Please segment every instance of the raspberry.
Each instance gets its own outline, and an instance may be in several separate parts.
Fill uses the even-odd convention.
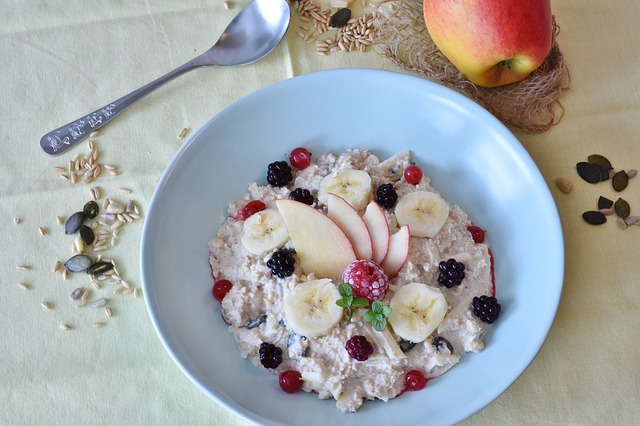
[[[464,264],[452,258],[446,261],[439,262],[439,268],[440,272],[438,278],[438,282],[448,288],[459,285],[465,276],[464,272],[465,268]]]
[[[358,361],[363,361],[367,360],[370,355],[375,351],[371,343],[365,337],[360,335],[357,335],[350,338],[346,343],[345,347],[351,358],[355,359]]]
[[[470,232],[475,243],[478,244],[483,243],[485,240],[485,231],[481,228],[475,225],[470,225],[466,227],[469,232]]]
[[[352,287],[354,297],[363,297],[368,299],[371,303],[375,300],[383,300],[388,289],[389,284],[389,280],[380,266],[375,262],[368,260],[358,260],[351,263],[345,270],[341,279]]]
[[[405,383],[405,389],[411,391],[418,391],[424,389],[428,381],[428,380],[421,371],[417,370],[411,370],[406,373],[405,378],[404,385]]]
[[[266,205],[262,201],[258,200],[253,200],[247,204],[239,211],[238,211],[234,217],[235,220],[243,221],[245,220],[254,214],[258,212],[266,209]]]
[[[407,183],[414,185],[418,184],[422,178],[423,174],[421,168],[415,165],[410,165],[405,169],[404,173],[404,177]]]
[[[259,355],[261,364],[266,368],[274,369],[278,367],[282,361],[282,349],[270,343],[264,342],[260,345],[259,351]]]
[[[293,178],[291,167],[287,163],[286,161],[276,161],[268,165],[267,178],[268,183],[274,186],[280,187],[288,184]]]
[[[279,384],[282,390],[288,393],[294,393],[298,391],[302,388],[303,384],[301,373],[295,370],[287,370],[279,374]]]
[[[375,197],[376,202],[381,206],[387,209],[392,208],[395,204],[398,198],[398,196],[392,184],[390,183],[380,185],[376,190]]]
[[[270,269],[272,274],[280,278],[285,278],[290,276],[293,274],[295,267],[295,259],[291,250],[285,249],[280,249],[275,251],[271,258],[267,261],[267,265]]]
[[[232,283],[228,280],[223,280],[215,281],[212,291],[213,296],[218,302],[222,303],[222,301],[226,295],[231,289],[233,287]]]
[[[292,166],[299,170],[301,170],[309,166],[311,159],[311,153],[307,149],[302,147],[297,148],[293,149],[290,155],[289,160]]]
[[[474,315],[478,317],[483,322],[491,324],[497,320],[501,311],[501,306],[495,297],[483,295],[478,297],[474,297],[472,301],[472,308]]]
[[[289,194],[289,199],[301,202],[308,205],[312,205],[316,199],[314,197],[308,189],[296,188]]]

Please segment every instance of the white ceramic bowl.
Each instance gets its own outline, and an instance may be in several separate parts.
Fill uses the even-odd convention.
[[[252,94],[224,108],[195,131],[170,162],[156,189],[145,221],[141,249],[141,271],[147,306],[158,335],[174,361],[196,386],[220,404],[252,423],[271,425],[330,425],[451,424],[465,419],[494,400],[523,372],[541,347],[554,318],[562,289],[564,261],[562,230],[555,204],[537,167],[521,144],[498,120],[469,99],[440,85],[402,74],[362,69],[346,69],[319,72],[286,80]],[[240,357],[235,341],[220,318],[219,304],[211,297],[212,280],[208,263],[208,244],[226,215],[227,203],[244,195],[249,181],[264,182],[267,163],[283,158],[296,146],[305,146],[316,154],[327,152],[339,153],[348,148],[368,148],[382,159],[408,148],[444,197],[462,207],[475,223],[487,230],[496,265],[497,295],[503,307],[502,315],[486,337],[486,348],[480,353],[467,355],[454,368],[419,392],[409,392],[389,402],[366,402],[356,414],[339,413],[333,400],[323,401],[303,392],[292,395],[280,391],[275,374],[265,372]]]

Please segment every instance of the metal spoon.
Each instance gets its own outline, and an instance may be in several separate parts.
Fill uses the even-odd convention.
[[[278,45],[286,32],[290,22],[290,9],[286,0],[253,0],[232,20],[215,44],[206,52],[159,78],[123,97],[87,115],[44,135],[40,141],[40,145],[45,154],[54,156],[61,154],[89,136],[93,132],[101,128],[135,102],[142,98],[166,83],[187,72],[199,67],[208,66],[233,66],[250,64],[264,57]]]

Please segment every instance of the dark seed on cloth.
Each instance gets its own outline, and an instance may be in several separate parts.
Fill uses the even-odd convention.
[[[601,155],[597,154],[593,154],[589,156],[588,155],[587,161],[590,163],[600,166],[606,170],[609,170],[613,168],[609,160],[605,157]]]
[[[94,263],[86,270],[87,274],[91,275],[98,276],[102,275],[112,270],[114,265],[110,262],[103,261],[99,261],[99,262]]]
[[[95,235],[93,231],[89,226],[83,225],[79,228],[79,233],[82,240],[86,245],[92,245],[95,239]]]
[[[79,230],[82,225],[85,218],[83,212],[76,212],[69,217],[65,223],[65,234],[69,235],[73,234]]]
[[[603,196],[600,196],[598,200],[598,209],[607,209],[611,208],[614,204],[615,203],[611,200]]]
[[[74,256],[67,261],[64,265],[69,271],[74,272],[81,272],[87,270],[91,266],[93,262],[92,258],[88,256],[83,254],[79,254]]]
[[[91,219],[95,218],[98,214],[99,212],[99,208],[98,204],[94,201],[89,201],[84,205],[83,209],[83,213],[86,219]]]
[[[351,17],[351,10],[348,8],[341,8],[331,16],[330,21],[330,26],[334,28],[338,28],[344,26],[348,22]]]
[[[580,162],[576,164],[576,168],[579,175],[582,179],[590,183],[597,183],[602,180],[602,176],[601,169],[597,166],[593,164],[586,162]]]
[[[619,192],[623,190],[627,187],[629,178],[627,174],[624,170],[618,172],[613,176],[612,181],[612,185],[615,191]]]
[[[582,218],[588,223],[593,225],[597,225],[604,224],[606,221],[606,216],[602,213],[598,211],[588,211],[584,213],[583,212]]]
[[[624,219],[628,217],[630,214],[630,207],[629,203],[625,200],[621,198],[618,198],[614,205],[614,209],[616,213],[619,217]]]

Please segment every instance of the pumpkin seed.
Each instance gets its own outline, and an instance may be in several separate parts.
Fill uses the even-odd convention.
[[[348,22],[351,17],[351,10],[348,8],[341,8],[332,15],[330,19],[330,26],[336,28],[343,27]]]
[[[84,217],[87,219],[91,219],[95,218],[98,214],[99,210],[99,208],[98,204],[94,201],[89,201],[84,205],[83,210]]]
[[[615,191],[619,192],[623,190],[627,187],[629,178],[627,174],[624,170],[617,172],[614,176],[612,180],[612,185]]]
[[[67,260],[64,265],[66,269],[72,272],[81,272],[87,270],[91,266],[93,262],[92,258],[87,255],[82,254],[78,254]]]
[[[87,245],[92,245],[95,239],[95,236],[93,231],[91,227],[84,225],[82,225],[79,230],[80,236],[83,242]]]
[[[246,324],[245,328],[248,329],[252,329],[257,327],[261,324],[266,320],[267,316],[268,315],[264,314],[260,316],[251,320]]]
[[[603,178],[602,173],[600,168],[595,165],[591,163],[585,162],[578,162],[576,165],[577,172],[582,179],[590,183],[595,183],[600,182]]]
[[[107,272],[111,271],[113,268],[113,263],[104,261],[99,261],[89,266],[86,270],[87,274],[97,276],[103,275]]]
[[[600,196],[598,200],[598,209],[607,209],[611,208],[614,204],[614,202],[606,197]]]
[[[630,207],[629,203],[625,200],[621,198],[618,198],[614,205],[615,212],[619,217],[624,219],[628,217],[630,214]]]
[[[605,157],[601,155],[597,154],[593,154],[587,157],[587,159],[589,163],[601,166],[603,169],[608,170],[613,168],[609,160]]]
[[[590,224],[594,225],[598,225],[603,224],[607,221],[606,216],[602,213],[598,211],[586,211],[588,212],[584,212],[582,216],[584,220]]]
[[[74,233],[78,231],[82,225],[85,218],[83,212],[76,212],[68,218],[65,224],[65,234],[69,235]]]

